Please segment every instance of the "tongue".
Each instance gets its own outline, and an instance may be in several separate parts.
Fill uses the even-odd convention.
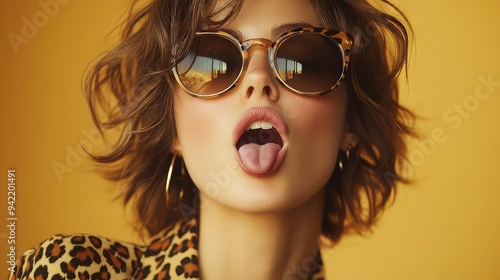
[[[273,166],[276,160],[278,152],[281,150],[281,146],[277,144],[273,143],[267,143],[263,145],[260,145],[253,143],[243,145],[239,149],[239,153],[241,161],[245,168],[252,173],[262,175],[269,171]]]

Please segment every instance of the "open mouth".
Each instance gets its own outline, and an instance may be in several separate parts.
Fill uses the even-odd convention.
[[[262,122],[255,122],[242,134],[237,143],[236,147],[238,150],[244,145],[253,143],[259,145],[264,145],[269,143],[273,143],[279,145],[277,146],[283,147],[283,140],[277,129],[273,127],[271,123],[260,121]]]
[[[258,108],[253,108],[244,113],[237,125],[234,134],[235,147],[237,152],[236,156],[239,166],[248,174],[254,176],[267,176],[273,174],[280,166],[286,152],[287,128],[285,121],[278,112],[268,107],[260,107]]]

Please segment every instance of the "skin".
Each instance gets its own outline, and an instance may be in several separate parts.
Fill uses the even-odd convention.
[[[174,97],[174,111],[178,135],[174,142],[173,151],[183,156],[187,168],[201,195],[199,250],[202,279],[278,279],[312,255],[318,245],[317,240],[320,234],[325,192],[324,186],[334,170],[339,149],[345,150],[350,144],[354,146],[355,136],[347,132],[345,113],[347,102],[346,88],[342,85],[330,93],[315,97],[300,96],[281,86],[272,73],[267,58],[267,50],[259,46],[249,49],[249,62],[248,69],[237,87],[215,99],[200,99],[190,96],[179,89]],[[254,107],[270,107],[278,111],[288,125],[287,153],[278,171],[270,176],[255,177],[243,172],[236,162],[232,134],[241,115],[247,110]],[[265,38],[273,40],[281,34],[273,34],[273,28],[280,25],[300,22],[313,26],[320,26],[318,16],[309,1],[292,0],[283,5],[283,1],[273,0],[247,0],[237,18],[225,27],[240,32],[245,40],[249,38]]]

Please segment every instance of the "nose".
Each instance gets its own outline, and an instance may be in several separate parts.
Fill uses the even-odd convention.
[[[262,46],[254,46],[248,50],[248,58],[249,60],[247,68],[242,80],[241,97],[242,102],[245,103],[255,99],[268,98],[270,101],[275,102],[279,100],[278,81],[274,78],[271,67],[270,67],[267,55],[268,53],[266,48]]]

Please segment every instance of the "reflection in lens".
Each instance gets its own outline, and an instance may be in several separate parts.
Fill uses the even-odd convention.
[[[288,38],[281,44],[276,52],[275,66],[281,79],[289,86],[296,90],[304,92],[321,92],[326,91],[333,87],[341,77],[343,69],[343,56],[339,45],[326,36],[314,33],[303,33]]]
[[[184,65],[178,66],[181,78],[182,81],[185,87],[195,92],[199,92],[203,90],[209,83],[217,79],[221,79],[227,72],[227,63],[220,60],[207,57],[199,56],[195,56],[191,53],[191,57],[185,62],[190,61],[190,66],[187,71],[181,71],[184,69]]]
[[[198,94],[214,94],[222,91],[228,88],[237,78],[242,67],[243,58],[239,50],[235,44],[226,38],[216,35],[198,35],[189,54],[177,65],[177,73],[183,85],[189,90]]]
[[[302,73],[302,63],[293,60],[282,58],[277,58],[277,60],[279,75],[285,79],[283,80],[293,80],[295,76],[301,75]]]

